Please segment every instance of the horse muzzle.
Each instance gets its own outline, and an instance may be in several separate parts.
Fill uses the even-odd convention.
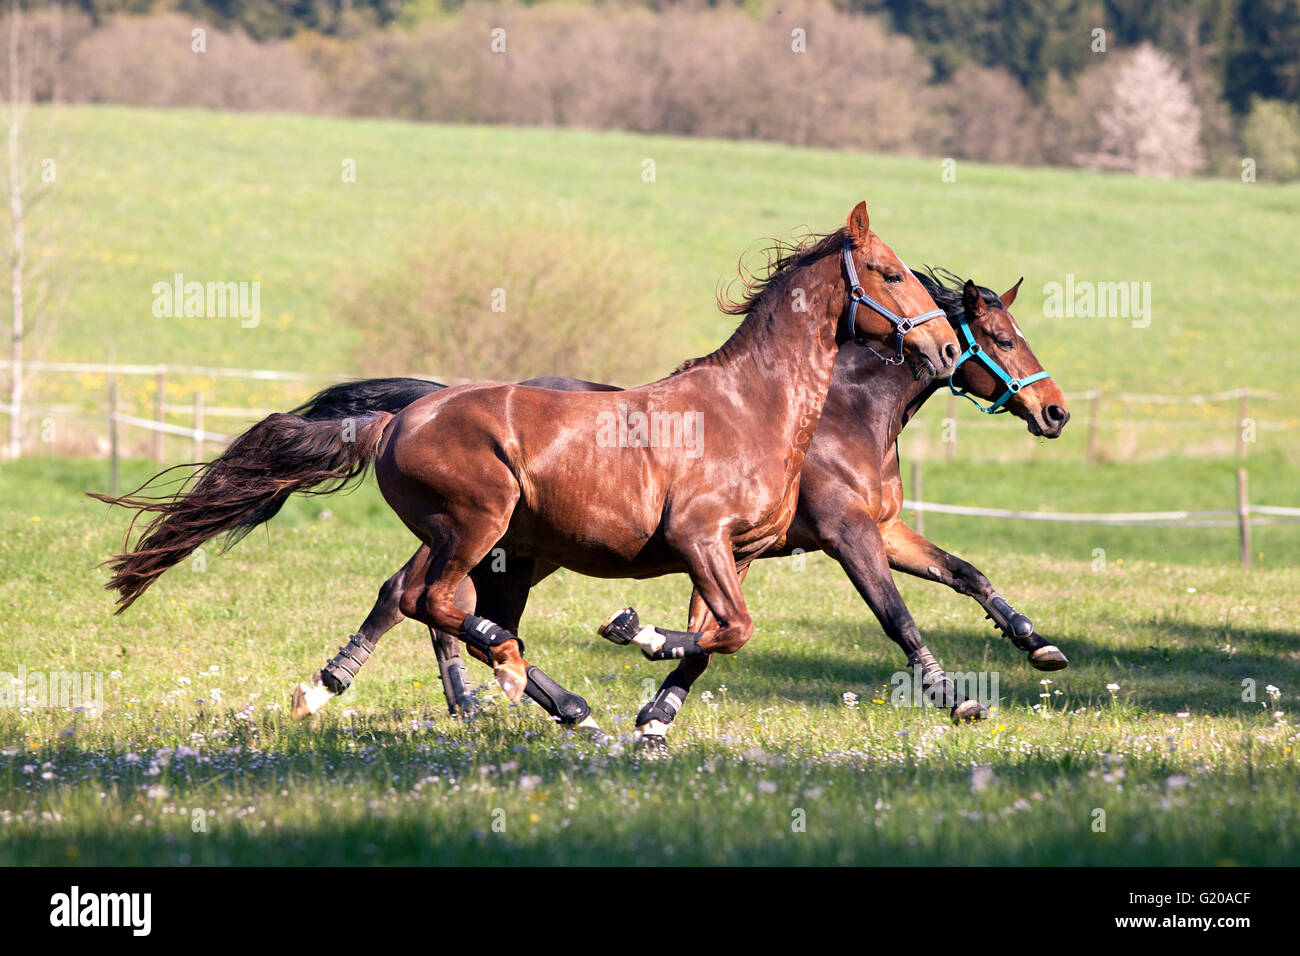
[[[1037,409],[1027,421],[1028,430],[1033,435],[1051,439],[1059,437],[1070,418],[1070,412],[1061,404],[1050,404]]]

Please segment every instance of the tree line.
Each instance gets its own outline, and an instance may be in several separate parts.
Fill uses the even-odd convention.
[[[458,122],[539,124],[765,140],[1010,163],[1079,166],[1163,176],[1196,174],[1249,175],[1272,181],[1300,178],[1300,0],[875,0],[743,0],[723,2],[507,3],[449,0],[69,0],[62,6],[31,2],[60,23],[45,30],[57,69],[35,79],[36,97],[148,105],[296,111]],[[213,31],[205,58],[194,58],[187,37],[196,23]],[[502,30],[499,48],[487,38]]]
[[[1245,113],[1254,97],[1300,102],[1300,0],[1047,0],[843,0],[835,5],[851,12],[887,15],[892,28],[911,38],[932,63],[939,80],[952,75],[966,62],[1009,70],[1036,100],[1043,98],[1052,73],[1071,78],[1088,65],[1091,49],[1079,40],[1100,27],[1116,46],[1135,46],[1147,41],[1196,71],[1204,70],[1218,82],[1234,112]],[[119,0],[70,0],[98,23],[114,14],[177,11],[226,27],[238,27],[257,40],[284,39],[303,31],[346,37],[368,27],[407,26],[458,11],[464,0]],[[649,9],[692,4],[671,0],[644,0]]]

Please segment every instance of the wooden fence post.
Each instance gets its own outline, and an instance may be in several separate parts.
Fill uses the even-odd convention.
[[[165,366],[159,365],[156,374],[155,419],[159,424],[165,424],[165,412],[164,408],[165,396],[166,374]],[[161,463],[164,459],[164,431],[156,430],[153,437],[153,452],[155,461]]]
[[[1237,507],[1239,527],[1240,549],[1240,560],[1243,568],[1251,568],[1251,533],[1248,498],[1247,471],[1243,468],[1239,468],[1236,473],[1237,495]]]
[[[193,461],[197,463],[203,461],[204,445],[202,434],[204,430],[204,412],[203,395],[200,391],[195,393],[194,406],[194,418]]]
[[[913,460],[911,466],[911,488],[913,500],[917,502],[923,502],[922,474],[919,460]],[[919,534],[924,535],[924,511],[917,507],[914,513],[914,530]]]
[[[1088,424],[1086,458],[1088,464],[1095,464],[1097,459],[1097,436],[1099,416],[1100,390],[1093,390],[1088,393],[1089,409],[1089,419]]]
[[[120,459],[118,413],[118,388],[116,376],[109,376],[109,433],[111,468],[110,479],[111,492],[115,497],[120,493],[119,486]]]

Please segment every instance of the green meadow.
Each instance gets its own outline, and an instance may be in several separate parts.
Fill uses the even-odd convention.
[[[741,653],[715,662],[696,687],[660,756],[641,751],[632,735],[635,713],[667,667],[596,638],[595,625],[628,602],[649,622],[680,627],[690,589],[685,578],[597,582],[561,571],[536,589],[522,630],[532,659],[589,700],[606,736],[569,733],[482,683],[485,713],[470,721],[448,717],[426,632],[409,621],[388,635],[349,693],[306,722],[288,718],[288,694],[356,630],[381,582],[415,546],[370,483],[350,495],[293,502],[262,532],[172,570],[124,616],[114,617],[99,563],[120,548],[128,517],[83,497],[109,485],[106,460],[51,456],[37,445],[31,458],[0,466],[0,676],[88,674],[97,708],[0,694],[0,864],[414,864],[418,863],[1295,864],[1300,858],[1298,535],[1291,525],[1255,529],[1252,570],[1238,568],[1235,528],[1130,529],[926,516],[926,534],[974,563],[1072,659],[1067,671],[1036,673],[968,600],[915,578],[898,581],[928,644],[949,669],[997,677],[990,720],[956,728],[940,710],[894,705],[891,683],[904,663],[835,563],[823,555],[761,562],[745,583],[758,632]],[[68,292],[46,359],[215,365],[348,374],[375,344],[338,317],[348,294],[428,243],[520,229],[617,251],[655,318],[658,346],[646,354],[646,380],[720,343],[735,322],[712,307],[716,287],[764,237],[833,228],[864,197],[877,232],[910,264],[942,264],[999,290],[1027,277],[1013,311],[1037,353],[1066,392],[1194,393],[1248,385],[1280,394],[1256,414],[1287,425],[1294,400],[1300,188],[1222,181],[1158,182],[1072,171],[957,165],[956,181],[944,182],[940,160],[617,134],[434,126],[270,116],[84,108],[50,114],[62,143],[56,189],[41,211]],[[1107,430],[1098,464],[1084,465],[1085,405],[1058,442],[1030,441],[1021,422],[959,410],[959,450],[949,459],[937,441],[943,399],[918,422],[927,500],[1027,510],[1099,511],[1230,508],[1235,500],[1234,425],[1213,433],[1227,454],[1157,454],[1149,445],[1161,420],[1207,420],[1233,408],[1138,406],[1133,455]],[[173,277],[261,283],[261,323],[153,316],[153,285]],[[1151,282],[1152,322],[1044,315],[1045,285],[1076,280]],[[1247,458],[1253,502],[1300,507],[1290,430],[1264,431]],[[210,399],[226,405],[288,407],[310,386],[221,380]],[[48,377],[39,394],[70,403],[102,394],[103,376]],[[159,466],[128,456],[121,484],[130,489]],[[151,400],[148,379],[124,384],[126,401],[144,412]],[[189,457],[180,438],[168,458]]]
[[[76,361],[113,351],[118,362],[213,364],[347,373],[362,345],[333,311],[343,279],[381,268],[435,236],[457,235],[480,225],[535,224],[616,245],[656,306],[656,323],[675,346],[645,378],[665,374],[677,360],[715,348],[735,323],[712,308],[716,285],[733,276],[739,255],[803,228],[826,231],[841,225],[855,201],[867,199],[873,227],[910,265],[940,264],[1001,291],[1025,276],[1015,314],[1044,362],[1071,389],[1189,392],[1244,385],[1295,392],[1293,356],[1300,345],[1300,329],[1290,318],[1300,286],[1292,261],[1300,242],[1300,187],[1208,180],[1162,182],[1085,172],[956,164],[955,181],[945,182],[940,160],[881,156],[761,144],[538,129],[429,126],[388,122],[99,107],[62,109],[50,118],[62,158],[57,185],[43,212],[73,280],[51,357]],[[192,279],[260,281],[264,321],[254,330],[211,319],[154,318],[152,285],[179,272]],[[1151,282],[1151,326],[1139,329],[1120,319],[1045,318],[1045,284],[1075,280]],[[355,163],[355,182],[345,181],[343,163]]]
[[[13,700],[0,714],[0,863],[209,864],[437,863],[1288,864],[1300,859],[1296,711],[1300,669],[1293,568],[1239,570],[1222,561],[1179,560],[1116,547],[1100,572],[1089,558],[1022,549],[1006,529],[962,550],[1072,658],[1071,668],[1048,675],[1031,670],[970,602],[924,581],[902,579],[903,592],[931,646],[950,670],[996,674],[998,699],[987,722],[954,728],[943,711],[892,705],[901,660],[836,565],[822,555],[761,562],[745,586],[759,629],[745,650],[710,667],[677,720],[666,756],[651,760],[631,737],[636,711],[666,669],[594,636],[595,625],[624,602],[665,627],[684,620],[689,583],[679,576],[643,582],[586,580],[562,571],[536,589],[523,627],[531,659],[587,698],[607,735],[602,741],[554,727],[534,705],[510,706],[492,684],[482,686],[487,712],[469,722],[448,717],[426,632],[409,622],[389,633],[351,691],[305,722],[287,717],[288,694],[343,643],[368,609],[379,582],[409,554],[412,542],[371,489],[303,504],[227,553],[176,568],[122,618],[113,618],[96,564],[118,546],[125,521],[79,494],[102,483],[102,462],[10,467],[0,549],[0,604],[5,610],[5,672],[32,672],[101,674],[101,715]],[[135,462],[126,477],[145,477],[153,465]]]

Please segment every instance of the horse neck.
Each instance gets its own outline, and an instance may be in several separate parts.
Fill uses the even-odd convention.
[[[886,365],[871,352],[872,347],[879,352],[881,347],[850,344],[842,349],[835,364],[830,391],[835,400],[835,406],[861,424],[862,444],[883,455],[893,446],[902,430],[920,408],[942,385],[942,381],[929,379],[918,382],[905,365]]]
[[[746,406],[768,422],[779,416],[793,434],[796,450],[805,451],[824,407],[838,350],[835,334],[847,300],[832,257],[826,257],[778,280],[770,286],[729,339],[720,348],[695,364],[707,365],[728,380],[733,394],[747,395]],[[806,310],[796,312],[790,290],[803,288]]]

